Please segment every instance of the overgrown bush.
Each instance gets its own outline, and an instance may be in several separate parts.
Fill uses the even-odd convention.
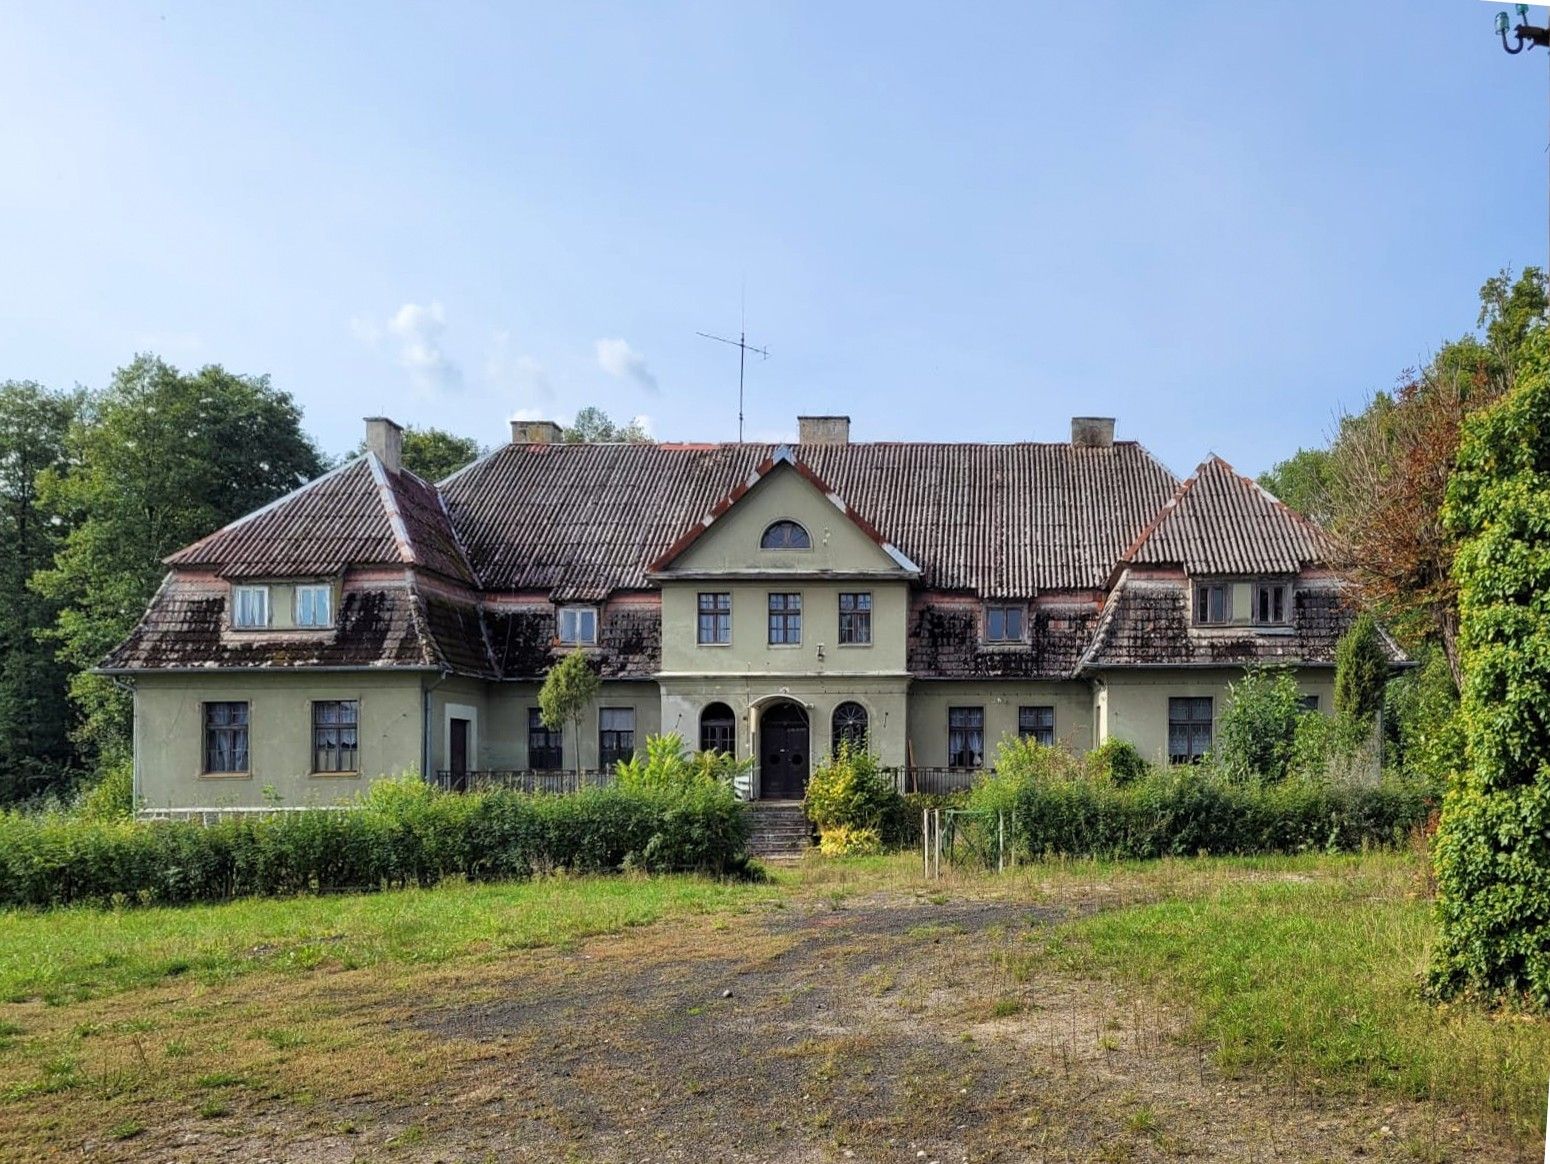
[[[880,769],[876,756],[864,748],[855,748],[843,741],[833,758],[813,771],[808,782],[804,805],[807,816],[822,832],[838,827],[882,831],[887,823],[899,810],[901,799],[892,777]]]
[[[1429,780],[1438,790],[1445,788],[1450,776],[1462,766],[1465,753],[1465,738],[1457,691],[1445,652],[1435,644],[1423,648],[1417,655],[1417,667],[1388,683],[1383,722],[1387,739],[1386,761],[1403,772]]]
[[[75,806],[76,813],[88,819],[105,820],[129,818],[135,810],[133,790],[133,761],[127,757],[105,765],[97,781],[80,794]]]
[[[881,852],[883,847],[879,830],[872,828],[859,828],[838,824],[824,829],[821,834],[819,850],[822,855],[832,857],[873,855]]]
[[[1280,781],[1286,777],[1292,760],[1298,724],[1304,713],[1295,677],[1287,670],[1249,666],[1241,679],[1230,684],[1226,707],[1222,713],[1211,761],[1229,778],[1239,781]]]
[[[970,793],[967,789],[948,793],[909,793],[901,797],[898,807],[883,827],[882,838],[884,845],[891,848],[904,848],[917,846],[921,843],[923,812],[931,810],[963,809],[969,806]]]
[[[1044,779],[998,775],[973,790],[970,808],[1006,813],[1014,852],[1025,859],[1056,855],[1144,860],[1168,855],[1285,853],[1345,850],[1402,843],[1411,829],[1425,820],[1429,801],[1424,786],[1392,779],[1379,785],[1287,780],[1277,783],[1239,782],[1191,767],[1157,770],[1125,786],[1084,777]]]
[[[684,790],[702,787],[732,786],[737,776],[749,770],[753,763],[751,758],[740,761],[728,753],[717,751],[688,752],[677,732],[647,738],[645,758],[636,757],[618,762],[616,770],[620,787],[632,790]]]
[[[1150,771],[1150,766],[1135,745],[1125,740],[1111,737],[1098,747],[1089,752],[1086,761],[1088,773],[1093,779],[1106,780],[1119,786],[1128,785],[1146,777]]]
[[[679,789],[606,787],[558,797],[499,791],[460,795],[440,792],[413,778],[375,783],[357,807],[232,817],[207,826],[194,823],[87,819],[80,816],[0,814],[0,906],[44,906],[80,903],[183,903],[240,897],[431,885],[451,875],[477,880],[513,879],[551,870],[602,872],[631,868],[736,874],[746,871],[747,813],[726,786],[709,782]]]
[[[1372,726],[1343,716],[1328,716],[1306,711],[1297,721],[1288,771],[1288,778],[1310,781],[1356,782],[1372,778],[1377,772],[1376,741]]]
[[[1361,612],[1337,644],[1334,701],[1336,715],[1370,725],[1383,705],[1385,685],[1388,678],[1389,662],[1376,621],[1369,612]]]

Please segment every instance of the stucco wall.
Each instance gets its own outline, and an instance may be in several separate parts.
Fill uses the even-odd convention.
[[[531,767],[528,751],[528,709],[538,707],[539,683],[509,683],[488,686],[480,730],[479,768],[517,771]],[[604,681],[598,697],[584,711],[581,724],[581,767],[589,769],[598,768],[599,744],[599,708],[632,707],[635,712],[635,739],[637,752],[643,752],[646,738],[660,731],[661,699],[655,682]],[[564,762],[567,769],[576,768],[576,736],[571,724],[564,728]]]
[[[146,675],[135,684],[135,749],[137,794],[146,807],[260,807],[273,803],[292,806],[331,803],[356,795],[371,778],[420,771],[421,761],[422,678],[420,674],[354,672],[329,674]],[[359,700],[359,774],[312,774],[311,731],[312,700]],[[250,770],[246,775],[203,774],[203,704],[208,701],[248,701]]]
[[[1242,667],[1227,668],[1179,669],[1104,673],[1101,734],[1126,740],[1134,744],[1149,761],[1165,765],[1168,761],[1168,700],[1172,697],[1211,697],[1213,701],[1213,739],[1219,727],[1221,716],[1228,702],[1228,685],[1244,677]],[[1294,670],[1302,694],[1318,696],[1320,713],[1333,714],[1333,667],[1303,667]]]
[[[945,767],[948,762],[948,719],[950,707],[977,706],[984,708],[985,736],[985,767],[993,766],[995,749],[1001,738],[1017,736],[1019,706],[1053,706],[1056,740],[1080,755],[1091,749],[1093,733],[1092,688],[1085,682],[1066,681],[981,683],[961,681],[916,680],[909,694],[909,731],[915,765],[922,767]]]

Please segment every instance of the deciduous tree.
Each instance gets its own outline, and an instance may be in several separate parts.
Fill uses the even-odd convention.
[[[436,427],[422,428],[411,426],[404,428],[402,438],[402,463],[405,468],[429,481],[436,482],[477,459],[484,451],[475,439],[456,435]],[[363,440],[350,454],[351,458],[362,456],[367,449]]]
[[[540,713],[543,722],[550,731],[563,731],[567,723],[573,727],[577,773],[581,772],[581,721],[586,708],[596,696],[600,687],[600,678],[584,651],[578,648],[567,655],[548,672],[539,694]]]

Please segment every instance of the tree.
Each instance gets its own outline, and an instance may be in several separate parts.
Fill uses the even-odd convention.
[[[1222,715],[1213,759],[1235,780],[1275,782],[1286,778],[1293,755],[1298,723],[1304,711],[1295,678],[1289,671],[1249,666],[1241,680],[1231,684],[1227,706]]]
[[[639,417],[624,425],[618,425],[601,409],[594,406],[588,406],[578,411],[571,425],[562,429],[562,438],[567,443],[597,443],[618,442],[636,444],[652,443],[652,439],[645,429]]]
[[[121,755],[129,739],[129,697],[110,682],[89,672],[138,621],[164,573],[161,558],[304,483],[322,471],[322,459],[300,426],[300,411],[290,396],[271,387],[267,377],[240,376],[213,365],[186,374],[152,355],[142,355],[115,373],[107,390],[88,397],[71,425],[65,442],[70,470],[45,470],[40,479],[40,502],[69,530],[50,567],[33,575],[34,590],[59,606],[55,625],[48,633],[61,658],[75,670],[69,689],[81,719],[76,742],[95,756]]]
[[[38,479],[46,471],[59,471],[64,465],[66,432],[80,403],[79,395],[57,395],[32,382],[0,382],[0,585],[6,598],[0,604],[0,804],[58,781],[73,766],[74,752],[69,739],[70,712],[66,696],[68,673],[52,645],[39,636],[58,616],[55,604],[27,587],[32,574],[49,565],[64,536],[62,527],[50,521],[38,504]]]
[[[584,712],[600,690],[600,678],[584,651],[578,648],[567,655],[557,664],[551,668],[539,693],[539,702],[542,721],[549,730],[562,732],[568,723],[574,728],[576,770],[581,773],[581,725]]]
[[[435,427],[423,428],[409,426],[403,430],[402,451],[402,466],[429,481],[439,481],[482,455],[484,451],[475,439],[456,435]],[[367,452],[364,440],[350,454],[351,460]]]
[[[1328,449],[1300,449],[1292,457],[1278,463],[1257,478],[1258,484],[1287,505],[1322,525],[1328,525],[1332,517],[1329,505],[1329,476],[1331,455]]]
[[[1461,704],[1468,762],[1446,791],[1435,849],[1441,930],[1429,979],[1434,990],[1444,997],[1465,993],[1490,997],[1525,994],[1540,1007],[1550,1006],[1550,706],[1550,336],[1536,326],[1528,334],[1514,387],[1494,407],[1467,420],[1443,515],[1449,533],[1458,539],[1459,645],[1464,677]]]
[[[1361,612],[1337,644],[1334,703],[1336,715],[1369,727],[1383,706],[1389,667],[1389,661],[1376,620],[1367,612]]]

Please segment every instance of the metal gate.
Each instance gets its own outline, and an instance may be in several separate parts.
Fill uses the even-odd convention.
[[[1005,815],[1001,812],[954,809],[923,810],[923,859],[927,878],[940,877],[944,856],[949,866],[971,869],[1003,871],[1009,863]]]

